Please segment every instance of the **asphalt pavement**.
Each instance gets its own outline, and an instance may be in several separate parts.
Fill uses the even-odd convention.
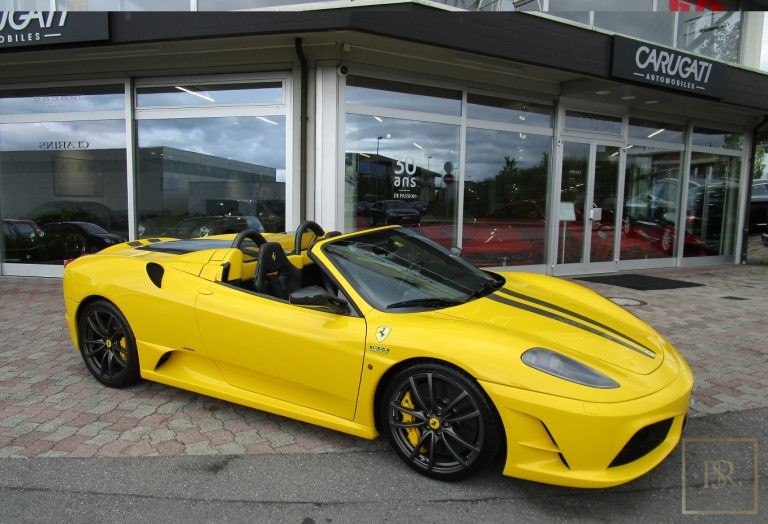
[[[610,285],[579,281],[603,295],[619,301],[670,339],[686,358],[696,374],[695,400],[683,442],[659,468],[630,484],[607,490],[564,489],[503,477],[494,469],[457,484],[427,480],[403,465],[382,439],[368,441],[161,385],[146,382],[125,390],[106,389],[90,376],[72,346],[64,322],[60,280],[0,276],[0,522],[118,522],[129,518],[155,522],[335,522],[386,521],[531,522],[636,520],[654,522],[697,520],[720,522],[734,519],[766,522],[766,456],[768,401],[768,264],[646,270],[638,273],[700,284],[694,287],[645,291]]]

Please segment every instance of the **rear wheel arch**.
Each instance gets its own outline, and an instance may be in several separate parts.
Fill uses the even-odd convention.
[[[78,306],[75,315],[75,325],[77,330],[78,330],[77,334],[79,338],[79,326],[83,313],[92,303],[100,301],[104,301],[109,303],[116,307],[115,304],[106,298],[98,295],[92,295],[83,299]]]
[[[76,339],[79,352],[91,374],[104,385],[120,388],[132,385],[141,380],[135,336],[128,321],[122,311],[112,301],[100,296],[90,296],[80,303],[75,316]]]

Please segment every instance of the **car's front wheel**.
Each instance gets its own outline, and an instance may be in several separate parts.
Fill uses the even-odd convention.
[[[414,364],[398,372],[389,382],[382,395],[379,408],[381,428],[400,458],[417,471],[427,476],[441,480],[458,480],[474,474],[496,456],[500,448],[503,434],[497,413],[485,394],[472,378],[449,366],[439,363]]]
[[[140,379],[137,350],[134,336],[126,319],[116,306],[106,300],[98,300],[86,306],[79,319],[78,328],[79,345],[82,357],[91,374],[102,383],[111,387],[126,387],[137,383]]]

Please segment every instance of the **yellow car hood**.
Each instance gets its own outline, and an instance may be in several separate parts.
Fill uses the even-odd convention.
[[[538,275],[516,274],[504,274],[507,282],[502,288],[489,295],[460,306],[442,310],[440,314],[491,326],[512,332],[516,339],[528,339],[533,347],[541,347],[553,350],[585,362],[598,360],[609,366],[616,366],[633,373],[647,375],[658,369],[664,360],[665,340],[644,322],[626,310],[586,288],[567,281]]]

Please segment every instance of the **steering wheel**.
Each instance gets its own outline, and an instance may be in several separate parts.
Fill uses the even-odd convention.
[[[240,231],[234,239],[231,245],[232,248],[241,249],[242,245],[246,239],[250,239],[259,247],[265,243],[266,243],[266,239],[262,235],[260,232],[254,229],[245,229]]]
[[[296,229],[293,254],[300,254],[301,250],[301,243],[304,233],[310,231],[316,235],[316,238],[322,237],[325,233],[324,229],[320,225],[313,221],[305,221]]]

